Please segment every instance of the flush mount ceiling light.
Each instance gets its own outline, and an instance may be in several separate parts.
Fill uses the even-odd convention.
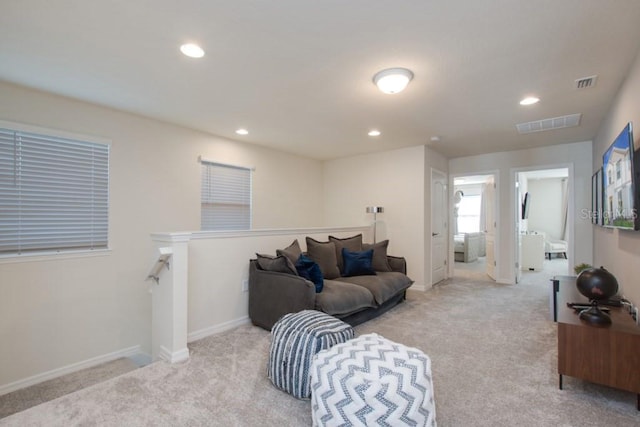
[[[374,137],[382,135],[380,134],[382,133],[378,130],[375,130],[375,129],[368,132],[368,135]]]
[[[204,50],[199,46],[195,44],[191,43],[187,43],[180,46],[180,51],[185,55],[192,58],[202,58],[204,55]]]
[[[413,77],[413,73],[409,70],[404,68],[389,68],[381,71],[374,75],[373,81],[383,93],[394,94],[404,90]]]
[[[236,134],[241,135],[248,135],[249,133],[249,131],[247,129],[241,128],[235,131]]]
[[[526,106],[535,104],[539,102],[540,100],[539,98],[532,96],[524,98],[520,101],[520,105]]]

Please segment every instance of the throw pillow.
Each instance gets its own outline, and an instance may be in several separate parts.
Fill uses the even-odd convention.
[[[291,260],[286,257],[282,255],[274,257],[275,256],[260,254],[256,253],[257,258],[257,262],[259,266],[262,270],[269,271],[285,273],[289,274],[298,275],[296,268],[294,264]]]
[[[316,293],[320,293],[322,290],[324,285],[324,281],[322,273],[319,266],[313,260],[309,258],[301,254],[295,265],[297,271],[300,276],[314,283],[316,291]]]
[[[393,271],[389,264],[387,257],[387,248],[390,240],[383,240],[385,241],[378,242],[374,244],[369,244],[365,243],[361,246],[363,250],[373,249],[373,259],[372,263],[374,271],[389,272]]]
[[[343,249],[342,254],[344,261],[344,276],[348,277],[351,276],[374,275],[376,274],[372,266],[373,249],[371,249],[364,251],[353,252]]]
[[[300,246],[296,238],[289,246],[283,249],[279,249],[275,252],[278,256],[282,255],[287,257],[291,262],[295,264],[302,253]]]
[[[342,249],[345,248],[351,252],[362,251],[362,233],[354,236],[346,238],[338,238],[333,236],[329,236],[329,241],[334,243],[336,248],[337,264],[339,269],[341,273],[344,273],[344,264],[342,254]]]
[[[324,278],[329,279],[334,279],[340,277],[340,272],[337,265],[337,260],[335,248],[335,244],[332,242],[320,242],[306,236],[307,252],[308,257],[310,258],[318,264],[322,272]]]

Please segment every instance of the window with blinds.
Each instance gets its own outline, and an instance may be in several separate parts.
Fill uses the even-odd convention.
[[[201,230],[251,230],[251,169],[215,163],[201,160]]]
[[[109,145],[8,129],[0,127],[0,256],[104,249],[108,247]]]

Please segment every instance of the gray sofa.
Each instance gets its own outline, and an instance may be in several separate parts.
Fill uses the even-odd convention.
[[[330,242],[318,242],[307,237],[307,252],[300,253],[314,260],[322,270],[323,284],[320,293],[315,283],[291,270],[294,259],[299,260],[297,240],[289,247],[278,251],[276,257],[257,254],[258,258],[250,260],[249,271],[249,316],[253,324],[268,330],[285,314],[308,309],[319,310],[340,319],[353,326],[364,322],[385,312],[404,300],[406,291],[414,282],[406,275],[406,260],[401,257],[387,256],[386,251],[388,240],[370,246],[361,242],[362,235],[344,239],[338,239],[330,236]],[[373,251],[373,271],[366,274],[348,274],[348,267],[338,255],[344,247]]]

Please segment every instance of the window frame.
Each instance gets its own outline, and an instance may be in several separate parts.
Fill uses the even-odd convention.
[[[214,232],[243,231],[248,231],[253,229],[253,174],[256,168],[233,164],[232,164],[204,158],[201,155],[198,160],[201,166],[200,169],[200,231],[205,232]],[[245,187],[248,188],[248,204],[240,204],[237,206],[247,206],[248,208],[247,228],[204,228],[205,216],[204,208],[205,202],[203,195],[204,195],[204,191],[203,187],[204,183],[204,177],[203,175],[205,166],[221,168],[227,168],[230,170],[237,170],[245,172],[248,172],[248,185]]]
[[[84,134],[8,121],[0,120],[0,128],[12,131],[38,135],[46,138],[57,139],[65,139],[83,143],[105,145],[107,157],[106,164],[107,168],[106,181],[106,246],[93,248],[77,248],[67,249],[63,248],[30,250],[22,252],[14,252],[0,253],[0,264],[8,263],[38,261],[45,261],[53,259],[66,259],[105,256],[111,253],[112,212],[111,205],[111,165],[112,143],[111,139]]]

